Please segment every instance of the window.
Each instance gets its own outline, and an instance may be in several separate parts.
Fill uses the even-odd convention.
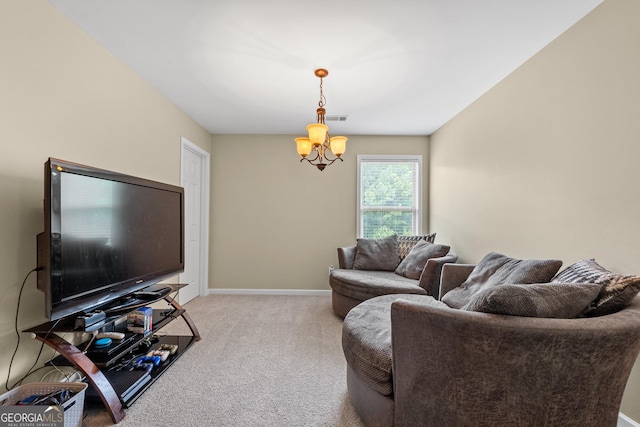
[[[422,210],[421,206],[422,156],[416,155],[397,156],[387,155],[359,155],[357,164],[358,184],[357,194],[358,200],[357,218],[358,237],[369,238],[382,238],[393,234],[404,235],[412,235],[421,234],[421,224]]]

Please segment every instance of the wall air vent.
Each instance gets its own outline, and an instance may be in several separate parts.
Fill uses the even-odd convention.
[[[348,117],[348,115],[326,115],[325,117],[325,121],[335,121],[342,122],[347,121]]]

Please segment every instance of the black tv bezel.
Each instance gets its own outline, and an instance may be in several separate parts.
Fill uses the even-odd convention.
[[[112,171],[53,158],[49,158],[44,165],[44,232],[37,235],[37,257],[38,261],[37,288],[45,293],[45,316],[52,321],[79,313],[93,310],[118,300],[144,288],[184,272],[185,254],[185,224],[184,210],[185,206],[184,189],[178,186]],[[60,184],[56,180],[55,171],[70,173],[173,192],[180,195],[181,213],[180,218],[180,262],[160,270],[106,285],[91,291],[62,299],[57,296],[53,278],[55,271],[59,271],[59,260],[56,256],[56,250],[54,234],[60,232],[61,221],[60,215],[55,213],[51,206],[60,198]]]

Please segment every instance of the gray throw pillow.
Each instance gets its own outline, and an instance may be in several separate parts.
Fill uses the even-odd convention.
[[[599,295],[592,304],[587,314],[589,316],[598,316],[613,313],[622,309],[629,305],[631,302],[640,291],[640,276],[616,274],[599,265],[594,259],[583,259],[571,265],[556,275],[553,279],[554,282],[567,283],[574,283],[587,282],[599,284],[601,288]]]
[[[436,233],[431,233],[433,234],[423,235],[398,236],[397,241],[399,260],[402,261],[408,254],[418,241],[425,240],[431,243],[433,243],[435,239]]]
[[[395,271],[396,274],[409,278],[419,280],[423,270],[428,260],[432,258],[436,258],[444,256],[449,252],[450,247],[446,245],[434,244],[424,240],[419,240],[414,246],[405,258],[400,262]]]
[[[394,271],[397,266],[399,261],[397,247],[397,235],[395,234],[383,239],[357,239],[353,268],[360,270]]]
[[[455,288],[448,292],[442,297],[442,301],[453,308],[463,308],[477,292],[502,284],[511,283],[525,284],[549,282],[563,264],[561,260],[522,260],[511,258],[495,252],[491,252],[484,257],[474,268],[464,283],[459,287]]]
[[[592,283],[578,283],[574,284],[556,283],[544,283],[542,284],[505,284],[486,289],[474,295],[471,299],[462,309],[464,310],[506,315],[545,318],[557,318],[566,319],[580,317],[585,313],[591,303],[597,296],[600,291],[600,285]]]

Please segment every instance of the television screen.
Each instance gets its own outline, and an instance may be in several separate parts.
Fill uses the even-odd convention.
[[[38,288],[45,292],[46,316],[52,320],[102,305],[183,271],[184,265],[183,223],[184,193],[183,188],[50,158],[45,165],[45,231],[38,239],[39,266],[44,268],[38,275]]]

